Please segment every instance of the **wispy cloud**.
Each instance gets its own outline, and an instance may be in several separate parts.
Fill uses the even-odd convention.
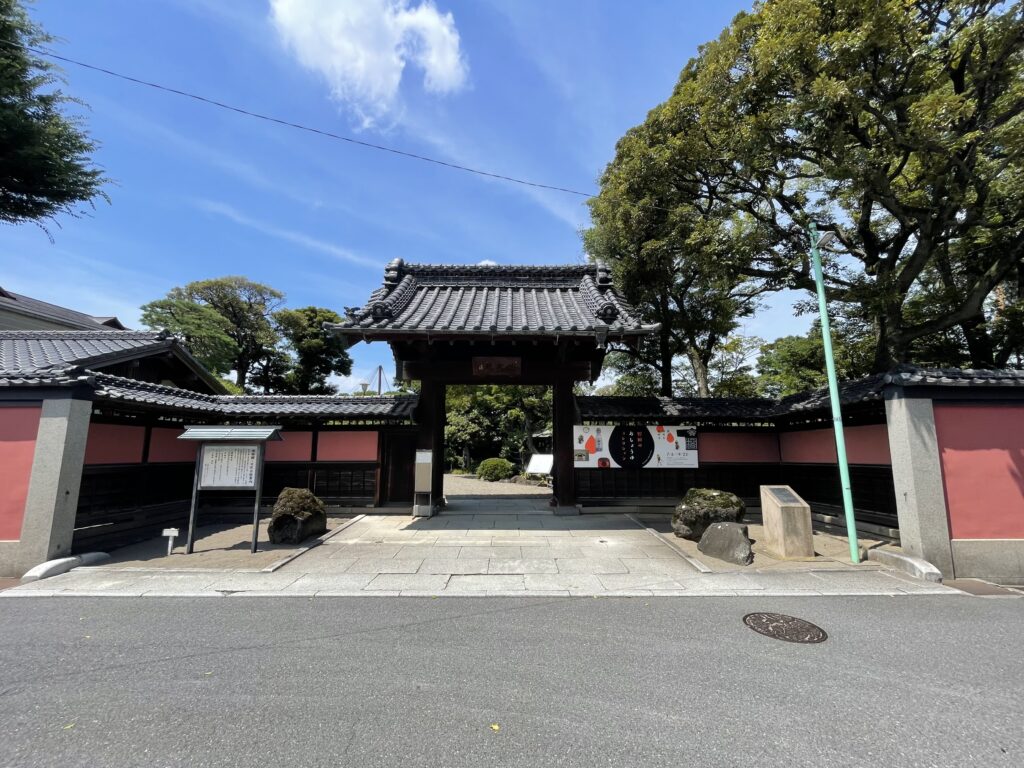
[[[468,65],[461,49],[459,33],[452,14],[440,12],[431,0],[426,0],[414,5],[408,0],[271,0],[271,20],[281,39],[301,64],[326,79],[334,98],[353,112],[366,129],[399,112],[399,89],[406,67],[412,65],[424,71],[423,87],[430,94],[454,93],[465,86],[468,75]]]
[[[343,247],[310,236],[302,232],[275,226],[248,216],[232,206],[225,203],[203,199],[195,199],[194,204],[201,210],[225,218],[234,223],[261,233],[299,246],[309,250],[319,252],[351,264],[378,269],[382,267],[383,261],[363,256]]]

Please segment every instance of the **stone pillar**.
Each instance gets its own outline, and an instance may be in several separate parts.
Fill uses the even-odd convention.
[[[39,563],[70,555],[91,411],[91,401],[73,398],[66,392],[54,392],[43,400],[20,538],[17,542],[0,542],[0,575],[19,576]]]
[[[886,392],[886,414],[893,475],[902,548],[907,554],[925,559],[934,565],[948,578],[954,577],[950,535],[932,401],[926,398],[905,398],[897,391]]]
[[[559,377],[554,384],[553,393],[553,412],[554,490],[559,510],[562,514],[574,513],[576,500],[574,479],[573,456],[573,427],[575,420],[575,410],[572,378]]]

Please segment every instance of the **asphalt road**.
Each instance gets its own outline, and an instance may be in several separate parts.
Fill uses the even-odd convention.
[[[772,766],[1024,766],[1024,600],[950,596],[893,597],[520,599],[516,598],[248,598],[241,599],[21,598],[0,601],[0,764],[14,766],[403,766]],[[741,624],[745,612],[775,609],[817,622],[831,635],[822,645],[794,645],[760,636]]]

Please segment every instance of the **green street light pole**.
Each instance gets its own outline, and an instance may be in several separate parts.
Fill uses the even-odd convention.
[[[829,389],[845,518],[850,550],[851,561],[857,564],[860,560],[859,543],[857,537],[856,525],[847,457],[837,377],[836,373],[819,246],[831,236],[832,232],[819,237],[815,223],[811,221],[810,228],[811,254],[818,299],[823,345]]]

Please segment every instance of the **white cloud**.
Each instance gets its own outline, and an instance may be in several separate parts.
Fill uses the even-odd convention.
[[[408,0],[271,0],[271,19],[281,38],[303,66],[323,76],[331,88],[334,97],[352,109],[366,128],[391,115],[397,109],[399,89],[406,64],[416,65],[424,72],[423,86],[429,93],[445,94],[457,91],[466,85],[468,66],[460,47],[460,38],[452,13],[441,13],[431,0],[423,0],[415,6]]]
[[[309,236],[301,232],[282,228],[251,218],[231,206],[220,202],[200,199],[194,201],[196,206],[202,210],[225,218],[237,224],[254,230],[272,237],[292,243],[309,250],[317,251],[353,264],[375,268],[382,268],[381,261],[362,256],[347,249]]]

